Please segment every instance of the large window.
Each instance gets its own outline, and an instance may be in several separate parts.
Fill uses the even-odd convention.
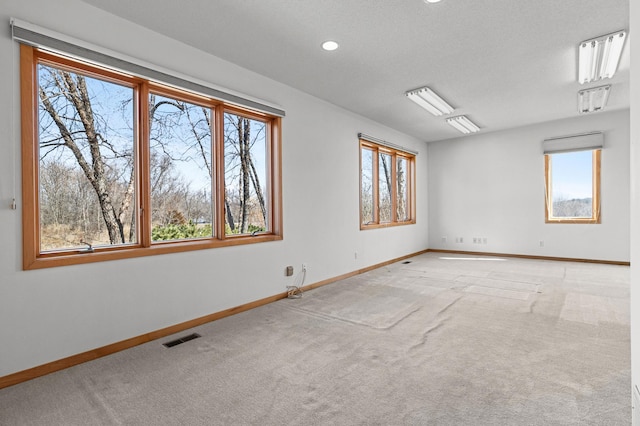
[[[415,165],[415,159],[414,155],[364,140],[360,140],[360,217],[361,229],[415,223],[414,169]]]
[[[185,91],[31,48],[21,46],[23,170],[23,199],[24,268],[28,269],[274,240],[282,238],[280,190],[280,118],[235,106]]]
[[[600,223],[600,163],[601,149],[550,153],[545,155],[546,206],[545,210],[547,223]]]

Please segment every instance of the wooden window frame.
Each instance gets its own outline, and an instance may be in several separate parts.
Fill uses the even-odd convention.
[[[267,126],[265,153],[267,159],[271,159],[278,155],[278,170],[273,169],[275,165],[273,160],[267,162],[266,174],[267,178],[266,186],[272,189],[274,182],[278,182],[278,200],[272,199],[275,195],[273,191],[269,191],[267,195],[268,215],[266,222],[270,231],[258,232],[254,235],[250,235],[251,238],[272,234],[276,228],[278,234],[282,233],[281,197],[280,192],[281,178],[280,157],[280,121],[278,117],[277,129],[273,128],[277,125],[268,115],[251,111],[230,105],[223,105],[219,108],[220,113],[215,116],[220,121],[215,123],[217,131],[216,138],[221,142],[214,145],[220,151],[215,154],[217,180],[222,186],[216,193],[216,209],[215,216],[222,218],[216,221],[218,228],[216,232],[228,239],[245,238],[249,235],[241,234],[235,234],[225,235],[225,208],[224,198],[225,194],[224,125],[224,114],[229,113],[253,120],[263,122]],[[274,138],[278,140],[278,146],[273,145]],[[278,134],[273,133],[277,130]],[[274,216],[276,211],[278,215]]]
[[[545,223],[560,224],[601,224],[601,205],[600,207],[601,198],[600,194],[601,188],[600,180],[601,168],[601,149],[592,149],[592,216],[588,218],[562,217],[556,217],[552,216],[551,212],[553,200],[553,196],[551,188],[552,182],[552,161],[551,156],[555,153],[544,154],[545,167]]]
[[[23,269],[27,270],[139,257],[282,240],[283,236],[282,212],[281,151],[282,118],[277,116],[247,109],[159,83],[128,75],[103,67],[52,53],[33,47],[20,44],[20,67],[22,170]],[[134,88],[135,103],[134,112],[136,126],[135,145],[137,176],[137,221],[138,243],[95,247],[92,253],[84,250],[66,250],[41,252],[40,245],[38,114],[38,90],[37,67],[40,63],[77,72]],[[212,161],[215,165],[213,189],[214,219],[215,237],[172,241],[151,242],[151,224],[150,193],[149,122],[139,117],[148,117],[148,102],[141,101],[148,98],[150,91],[169,95],[212,108]],[[268,232],[242,235],[224,235],[224,140],[223,115],[226,110],[265,122],[267,126],[268,196]]]
[[[359,144],[360,174],[359,179],[360,183],[359,188],[359,218],[361,230],[374,229],[415,224],[416,220],[415,208],[416,204],[415,200],[416,196],[415,187],[415,155],[410,153],[375,143],[364,139],[360,139]],[[389,154],[391,158],[392,171],[391,218],[390,222],[380,222],[379,216],[379,153]],[[362,212],[363,210],[362,189],[362,153],[363,149],[370,149],[373,153],[372,175],[373,195],[373,220],[364,224]],[[406,181],[407,185],[407,207],[408,219],[403,221],[398,221],[397,216],[397,157],[405,158],[407,161]]]

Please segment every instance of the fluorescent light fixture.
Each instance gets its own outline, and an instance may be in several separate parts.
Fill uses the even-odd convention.
[[[447,119],[447,123],[462,133],[465,134],[476,133],[481,129],[477,125],[470,121],[466,116],[463,115],[461,116],[452,117]]]
[[[601,86],[578,91],[578,110],[580,114],[583,114],[602,111],[606,105],[609,95],[611,89],[611,85]]]
[[[445,114],[451,114],[455,109],[445,101],[432,90],[427,87],[416,89],[405,93],[408,98],[434,115],[437,116],[441,116]]]
[[[339,46],[339,44],[337,42],[329,40],[322,43],[322,48],[327,51],[331,51],[336,50]]]
[[[579,70],[578,81],[581,84],[597,81],[604,78],[612,78],[617,70],[626,37],[626,31],[620,29],[620,31],[584,41],[579,46]]]

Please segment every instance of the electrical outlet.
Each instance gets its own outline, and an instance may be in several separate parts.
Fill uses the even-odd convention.
[[[463,243],[464,241],[463,237],[460,237],[459,241],[460,239],[460,243]]]
[[[292,276],[294,272],[294,270],[293,266],[287,266],[285,270],[285,275],[288,276]]]
[[[542,247],[544,247],[544,241],[542,240],[539,241],[539,246]]]
[[[308,267],[307,263],[302,263],[302,271],[305,272],[306,272]]]
[[[445,236],[441,237],[441,241],[442,243],[446,243],[447,242],[447,238],[448,237]]]
[[[485,244],[487,244],[487,237],[483,237],[482,239],[482,243]]]
[[[356,259],[357,261],[358,257],[358,253],[356,250],[354,253],[354,259]]]

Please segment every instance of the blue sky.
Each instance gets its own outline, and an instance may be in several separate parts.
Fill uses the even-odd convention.
[[[592,150],[553,154],[551,166],[552,174],[552,190],[553,200],[592,198],[592,173],[593,169],[592,164]]]

